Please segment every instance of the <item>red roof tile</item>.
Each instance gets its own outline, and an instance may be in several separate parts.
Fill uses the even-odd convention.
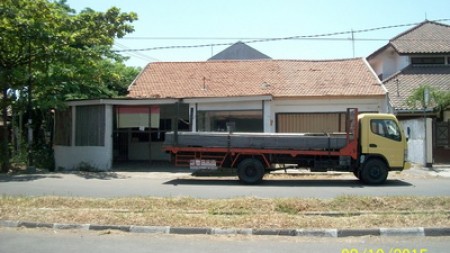
[[[193,62],[163,62],[149,63],[129,88],[129,97],[134,98],[188,98],[211,97],[224,97],[270,95],[274,97],[312,97],[345,96],[380,96],[385,95],[385,91],[365,60],[361,58],[354,59],[319,61],[282,60],[219,61]]]

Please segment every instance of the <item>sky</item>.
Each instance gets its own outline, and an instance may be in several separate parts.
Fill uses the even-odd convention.
[[[219,44],[232,44],[238,41],[246,42],[260,39],[275,38],[283,38],[299,36],[295,39],[286,39],[249,43],[247,44],[274,59],[289,59],[312,60],[335,59],[358,57],[366,57],[387,43],[390,39],[412,27],[403,25],[420,23],[426,19],[431,20],[449,19],[440,23],[450,24],[450,0],[270,0],[95,0],[68,0],[67,3],[74,9],[78,11],[88,8],[103,12],[114,6],[120,8],[122,12],[136,12],[139,19],[132,23],[136,31],[120,39],[116,39],[114,49],[120,50],[139,49],[153,49],[135,52],[122,52],[124,56],[130,57],[126,64],[130,66],[144,66],[152,62],[204,61],[225,49],[228,45],[218,45],[190,48],[154,49],[162,47],[189,46]],[[362,32],[363,30],[397,25],[399,27]],[[300,37],[316,37],[308,39]],[[326,34],[338,34],[324,36]]]

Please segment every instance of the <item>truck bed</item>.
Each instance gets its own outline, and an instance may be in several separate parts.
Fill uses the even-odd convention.
[[[330,134],[318,133],[262,133],[238,133],[216,132],[178,132],[177,144],[175,142],[174,131],[166,133],[164,145],[168,146],[189,147],[220,147],[243,148],[261,149],[306,150],[338,150],[344,147],[347,143],[346,133],[334,133]]]

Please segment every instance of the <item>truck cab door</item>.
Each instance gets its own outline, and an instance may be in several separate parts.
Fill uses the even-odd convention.
[[[370,127],[368,137],[368,153],[373,154],[379,154],[385,157],[388,162],[389,167],[403,167],[404,159],[404,148],[405,146],[401,131],[396,121],[392,119],[375,119],[370,119]]]

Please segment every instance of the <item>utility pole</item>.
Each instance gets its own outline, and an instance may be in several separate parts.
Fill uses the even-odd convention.
[[[428,167],[428,152],[427,129],[427,121],[426,112],[429,101],[429,89],[425,87],[423,96],[424,102],[423,106],[424,116],[423,114],[424,120],[424,166],[427,167]]]

